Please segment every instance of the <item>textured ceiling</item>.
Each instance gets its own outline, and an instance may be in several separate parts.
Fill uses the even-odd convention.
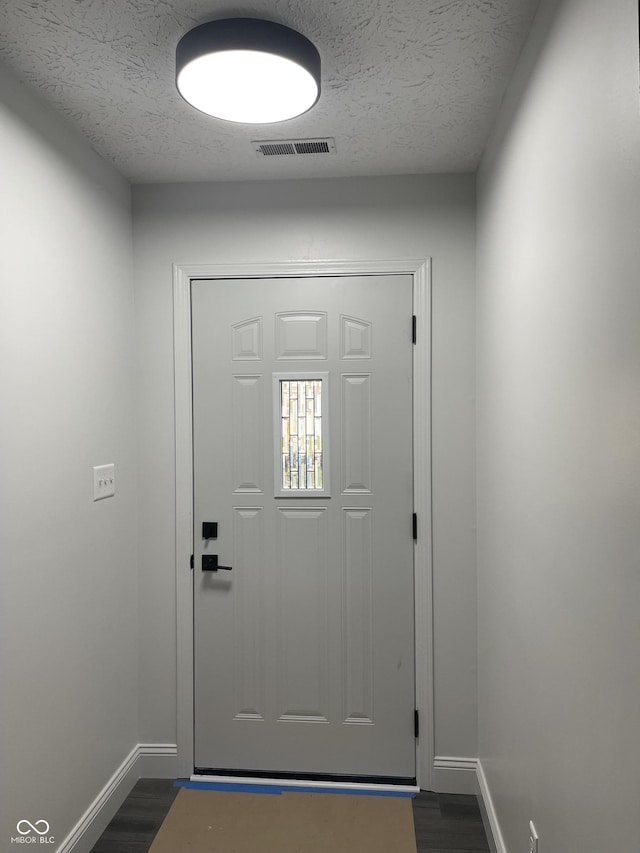
[[[234,3],[208,0],[6,0],[0,6],[0,58],[23,80],[35,86],[87,136],[94,148],[133,182],[232,180],[474,171],[477,166],[501,98],[539,0],[258,0]],[[174,49],[181,36],[194,26],[217,17],[263,17],[297,29],[315,43],[322,57],[322,98],[305,116],[273,125],[248,126],[227,123],[199,114],[183,102],[174,86]],[[259,159],[250,146],[251,140],[301,138],[334,136],[338,154]]]

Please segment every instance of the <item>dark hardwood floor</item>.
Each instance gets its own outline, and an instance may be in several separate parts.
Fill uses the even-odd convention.
[[[413,809],[418,853],[490,853],[476,799],[472,796],[422,792],[413,799]],[[93,849],[91,853],[147,853],[156,834],[178,791],[171,780],[154,780],[140,779]]]
[[[487,840],[476,796],[422,792],[413,799],[413,811],[418,853],[489,853],[490,849]]]
[[[90,853],[146,853],[151,845],[179,789],[173,786],[173,780],[159,779],[140,779],[122,805]]]

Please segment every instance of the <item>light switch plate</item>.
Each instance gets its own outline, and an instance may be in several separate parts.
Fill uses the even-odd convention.
[[[96,501],[115,495],[115,464],[108,464],[93,467],[93,500]]]

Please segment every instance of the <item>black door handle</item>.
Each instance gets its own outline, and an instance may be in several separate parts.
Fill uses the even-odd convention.
[[[231,571],[233,567],[229,566],[223,566],[218,564],[218,555],[202,555],[202,571],[207,571],[216,572],[220,570]]]

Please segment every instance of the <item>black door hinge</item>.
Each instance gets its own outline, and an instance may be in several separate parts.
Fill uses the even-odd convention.
[[[193,569],[194,569],[194,555],[192,554],[190,558],[190,568]]]
[[[413,539],[415,541],[417,541],[418,535],[418,531],[417,514],[413,513],[412,519]]]
[[[416,315],[412,315],[412,343],[416,345],[417,337],[417,319]]]
[[[414,711],[414,737],[417,739],[419,736],[419,712],[416,708]]]

